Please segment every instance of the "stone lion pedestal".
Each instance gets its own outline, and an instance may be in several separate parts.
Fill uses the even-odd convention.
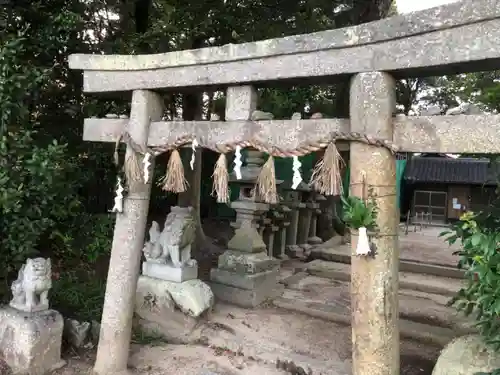
[[[191,245],[195,238],[195,224],[192,214],[192,208],[172,207],[171,213],[167,217],[164,228],[160,233],[158,222],[153,222],[149,233],[150,239],[145,245],[143,250],[146,260],[142,266],[142,274],[138,280],[135,305],[135,325],[142,331],[149,334],[162,336],[170,342],[179,343],[185,343],[190,341],[190,335],[214,304],[214,296],[209,286],[198,278],[198,267],[196,261],[191,258]]]
[[[51,286],[51,266],[50,259],[37,258],[35,259],[28,259],[19,272],[18,278],[12,285],[13,298],[9,306],[0,310],[0,353],[14,374],[42,375],[55,370],[64,366],[66,362],[61,359],[61,348],[64,322],[62,316],[57,311],[48,309],[49,302],[47,295]]]

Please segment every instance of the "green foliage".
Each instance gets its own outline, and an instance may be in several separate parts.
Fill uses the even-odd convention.
[[[74,318],[81,321],[100,320],[102,313],[102,307],[104,302],[105,284],[104,280],[92,270],[86,270],[78,272],[68,269],[61,273],[56,275],[53,281],[53,286],[51,292],[51,304],[53,308],[60,312],[66,317]]]
[[[500,236],[498,229],[500,226],[499,203],[498,201],[486,212],[475,213],[469,212],[464,214],[457,223],[453,226],[451,231],[446,231],[441,234],[450,245],[460,240],[463,248],[456,253],[460,256],[458,267],[465,270],[467,283],[450,302],[450,305],[455,305],[457,309],[463,312],[467,315],[474,314],[477,326],[486,343],[490,345],[496,350],[500,350],[500,254],[499,250]]]
[[[9,282],[15,277],[20,266],[28,257],[41,256],[52,258],[54,280],[51,301],[54,307],[68,315],[84,319],[99,318],[103,300],[104,286],[104,277],[95,273],[101,261],[106,267],[112,238],[112,217],[108,215],[97,216],[85,213],[80,194],[83,184],[94,177],[81,166],[87,158],[50,136],[45,127],[46,121],[53,121],[57,113],[63,117],[74,116],[79,112],[71,112],[66,101],[71,101],[67,95],[68,86],[63,86],[55,77],[62,74],[59,64],[53,65],[62,44],[68,41],[68,28],[79,18],[64,9],[60,13],[48,16],[47,27],[40,30],[41,24],[36,25],[38,36],[44,40],[37,44],[29,33],[32,28],[25,27],[22,33],[5,33],[1,35],[0,61],[0,260],[5,266],[0,273],[3,283],[0,287],[0,301],[6,301],[10,296]],[[33,15],[30,10],[13,19],[19,27],[27,13]],[[52,105],[59,94],[65,105]],[[31,63],[32,56],[38,56],[36,63]]]
[[[356,196],[349,196],[345,197],[341,194],[341,199],[343,211],[343,220],[349,228],[356,229],[363,227],[370,231],[375,231],[377,228],[376,219],[377,221],[377,207],[375,202],[372,198],[366,201]]]
[[[476,375],[500,375],[500,369],[497,369],[492,372],[480,372],[473,374]]]

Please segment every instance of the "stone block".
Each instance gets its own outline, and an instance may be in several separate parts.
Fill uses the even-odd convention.
[[[284,285],[276,283],[271,289],[268,285],[263,285],[257,289],[249,290],[239,288],[232,286],[211,282],[211,287],[216,298],[222,301],[242,307],[247,308],[255,307],[265,302],[281,296],[284,290]]]
[[[183,265],[185,266],[179,268],[175,267],[171,264],[167,264],[157,263],[145,261],[142,265],[142,271],[143,275],[162,280],[175,282],[179,282],[179,283],[190,280],[197,279],[198,275],[198,266],[195,260],[191,259],[189,264]]]
[[[236,287],[241,289],[250,290],[257,289],[261,287],[268,286],[271,288],[276,284],[279,273],[279,268],[274,269],[260,273],[254,274],[241,274],[221,269],[215,268],[211,270],[210,278],[212,282]]]
[[[314,237],[309,237],[307,241],[309,242],[307,243],[313,246],[318,245],[323,243],[323,240],[317,236],[312,236]]]
[[[21,311],[8,307],[0,310],[0,352],[7,363],[15,374],[42,375],[60,368],[64,366],[66,362],[61,359],[61,347],[64,323],[63,318],[57,311],[51,310],[30,313]]]
[[[135,305],[135,323],[144,331],[151,334],[159,334],[173,342],[184,342],[188,341],[189,336],[205,312],[212,308],[214,301],[214,296],[209,286],[200,280],[196,279],[179,283],[157,279],[146,276],[140,276],[138,280]]]
[[[286,248],[286,254],[291,258],[301,258],[304,256],[304,252],[303,248],[297,245],[288,245]]]
[[[231,250],[227,250],[219,256],[218,263],[218,268],[242,274],[254,274],[271,270],[280,265],[280,261],[268,256],[266,252],[252,253],[245,253]]]
[[[266,246],[261,236],[257,230],[253,226],[245,225],[241,224],[240,227],[235,230],[235,234],[227,244],[228,248],[235,251],[250,253],[258,253],[266,250]]]

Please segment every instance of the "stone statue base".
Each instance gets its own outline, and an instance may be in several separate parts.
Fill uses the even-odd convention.
[[[198,324],[212,308],[214,303],[214,296],[209,286],[201,280],[195,279],[179,283],[175,282],[160,280],[143,275],[139,277],[136,295],[134,325],[145,333],[159,334],[170,342],[179,343],[189,343],[191,334]]]
[[[61,314],[54,310],[48,310],[31,313],[21,311],[8,307],[0,310],[0,353],[2,353],[4,359],[14,373],[18,373],[34,375],[42,375],[60,368],[67,363],[61,359],[61,348],[64,322]]]
[[[21,303],[19,304],[14,301],[9,302],[9,306],[16,310],[23,312],[29,313],[33,313],[37,312],[46,311],[49,309],[49,305],[41,303],[27,307],[25,303]]]
[[[168,281],[181,283],[190,280],[197,279],[198,275],[198,266],[196,260],[190,259],[187,264],[179,268],[175,267],[171,264],[167,264],[157,263],[145,261],[142,265],[142,272],[144,276],[146,276],[157,279]]]
[[[282,295],[284,286],[278,282],[280,260],[268,256],[265,252],[255,253],[246,253],[230,250],[228,250],[219,256],[218,264],[218,268],[211,269],[211,286],[215,295],[219,300],[247,308],[251,307],[255,307],[267,301]]]

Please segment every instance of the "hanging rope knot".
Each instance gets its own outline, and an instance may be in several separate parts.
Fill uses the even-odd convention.
[[[165,176],[160,180],[160,184],[163,190],[175,193],[181,193],[187,191],[188,184],[185,178],[184,173],[184,169],[181,157],[180,156],[179,152],[176,148],[173,149],[168,162],[167,169]]]

